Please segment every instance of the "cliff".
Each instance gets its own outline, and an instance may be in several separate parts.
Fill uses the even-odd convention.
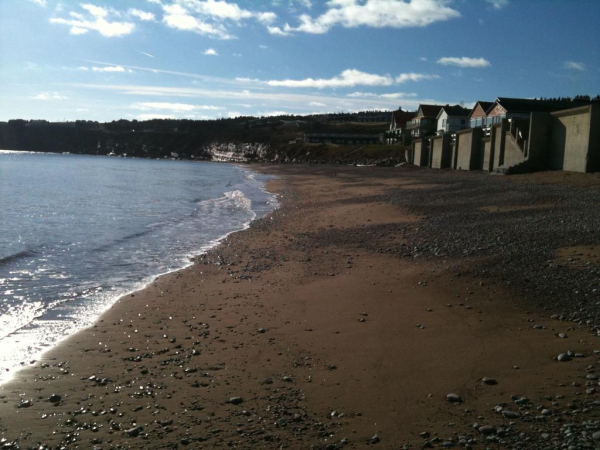
[[[201,121],[157,121],[139,122],[121,121],[104,124],[93,122],[51,123],[17,120],[0,124],[0,149],[149,158],[167,158],[239,162],[363,164],[394,165],[404,161],[404,148],[400,146],[352,146],[320,144],[289,143],[299,141],[304,132],[311,130],[314,125],[282,121],[257,128],[249,127],[247,122],[241,120]],[[342,131],[355,131],[347,124]]]

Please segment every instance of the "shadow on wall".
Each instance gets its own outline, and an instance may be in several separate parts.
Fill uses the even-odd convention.
[[[567,126],[559,120],[553,120],[551,148],[550,163],[550,169],[562,170],[564,166],[566,145],[567,141]]]

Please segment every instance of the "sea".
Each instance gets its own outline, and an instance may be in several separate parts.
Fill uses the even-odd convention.
[[[16,372],[42,358],[43,353],[73,333],[90,325],[121,296],[144,287],[158,276],[191,265],[190,258],[209,250],[230,233],[247,228],[254,219],[264,216],[277,207],[276,197],[265,190],[266,176],[240,165],[205,162],[162,160],[24,152],[0,150],[0,383],[10,380]]]

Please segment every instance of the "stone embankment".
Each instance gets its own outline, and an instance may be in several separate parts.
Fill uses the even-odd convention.
[[[375,166],[394,166],[402,164],[406,161],[404,153],[400,151],[394,153],[386,152],[373,152],[367,147],[335,146],[322,145],[318,146],[310,145],[284,145],[256,143],[248,143],[214,142],[202,148],[201,154],[206,158],[219,162],[262,162],[280,164],[329,164]]]
[[[213,161],[226,162],[250,162],[265,159],[269,152],[270,147],[268,144],[256,143],[241,143],[237,144],[233,143],[211,143],[210,145],[206,146],[202,149],[202,153],[209,155]]]

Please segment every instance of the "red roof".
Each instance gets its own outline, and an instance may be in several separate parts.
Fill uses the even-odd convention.
[[[396,125],[397,126],[405,124],[407,121],[411,120],[416,116],[416,112],[408,112],[401,109],[392,112],[392,120]]]

